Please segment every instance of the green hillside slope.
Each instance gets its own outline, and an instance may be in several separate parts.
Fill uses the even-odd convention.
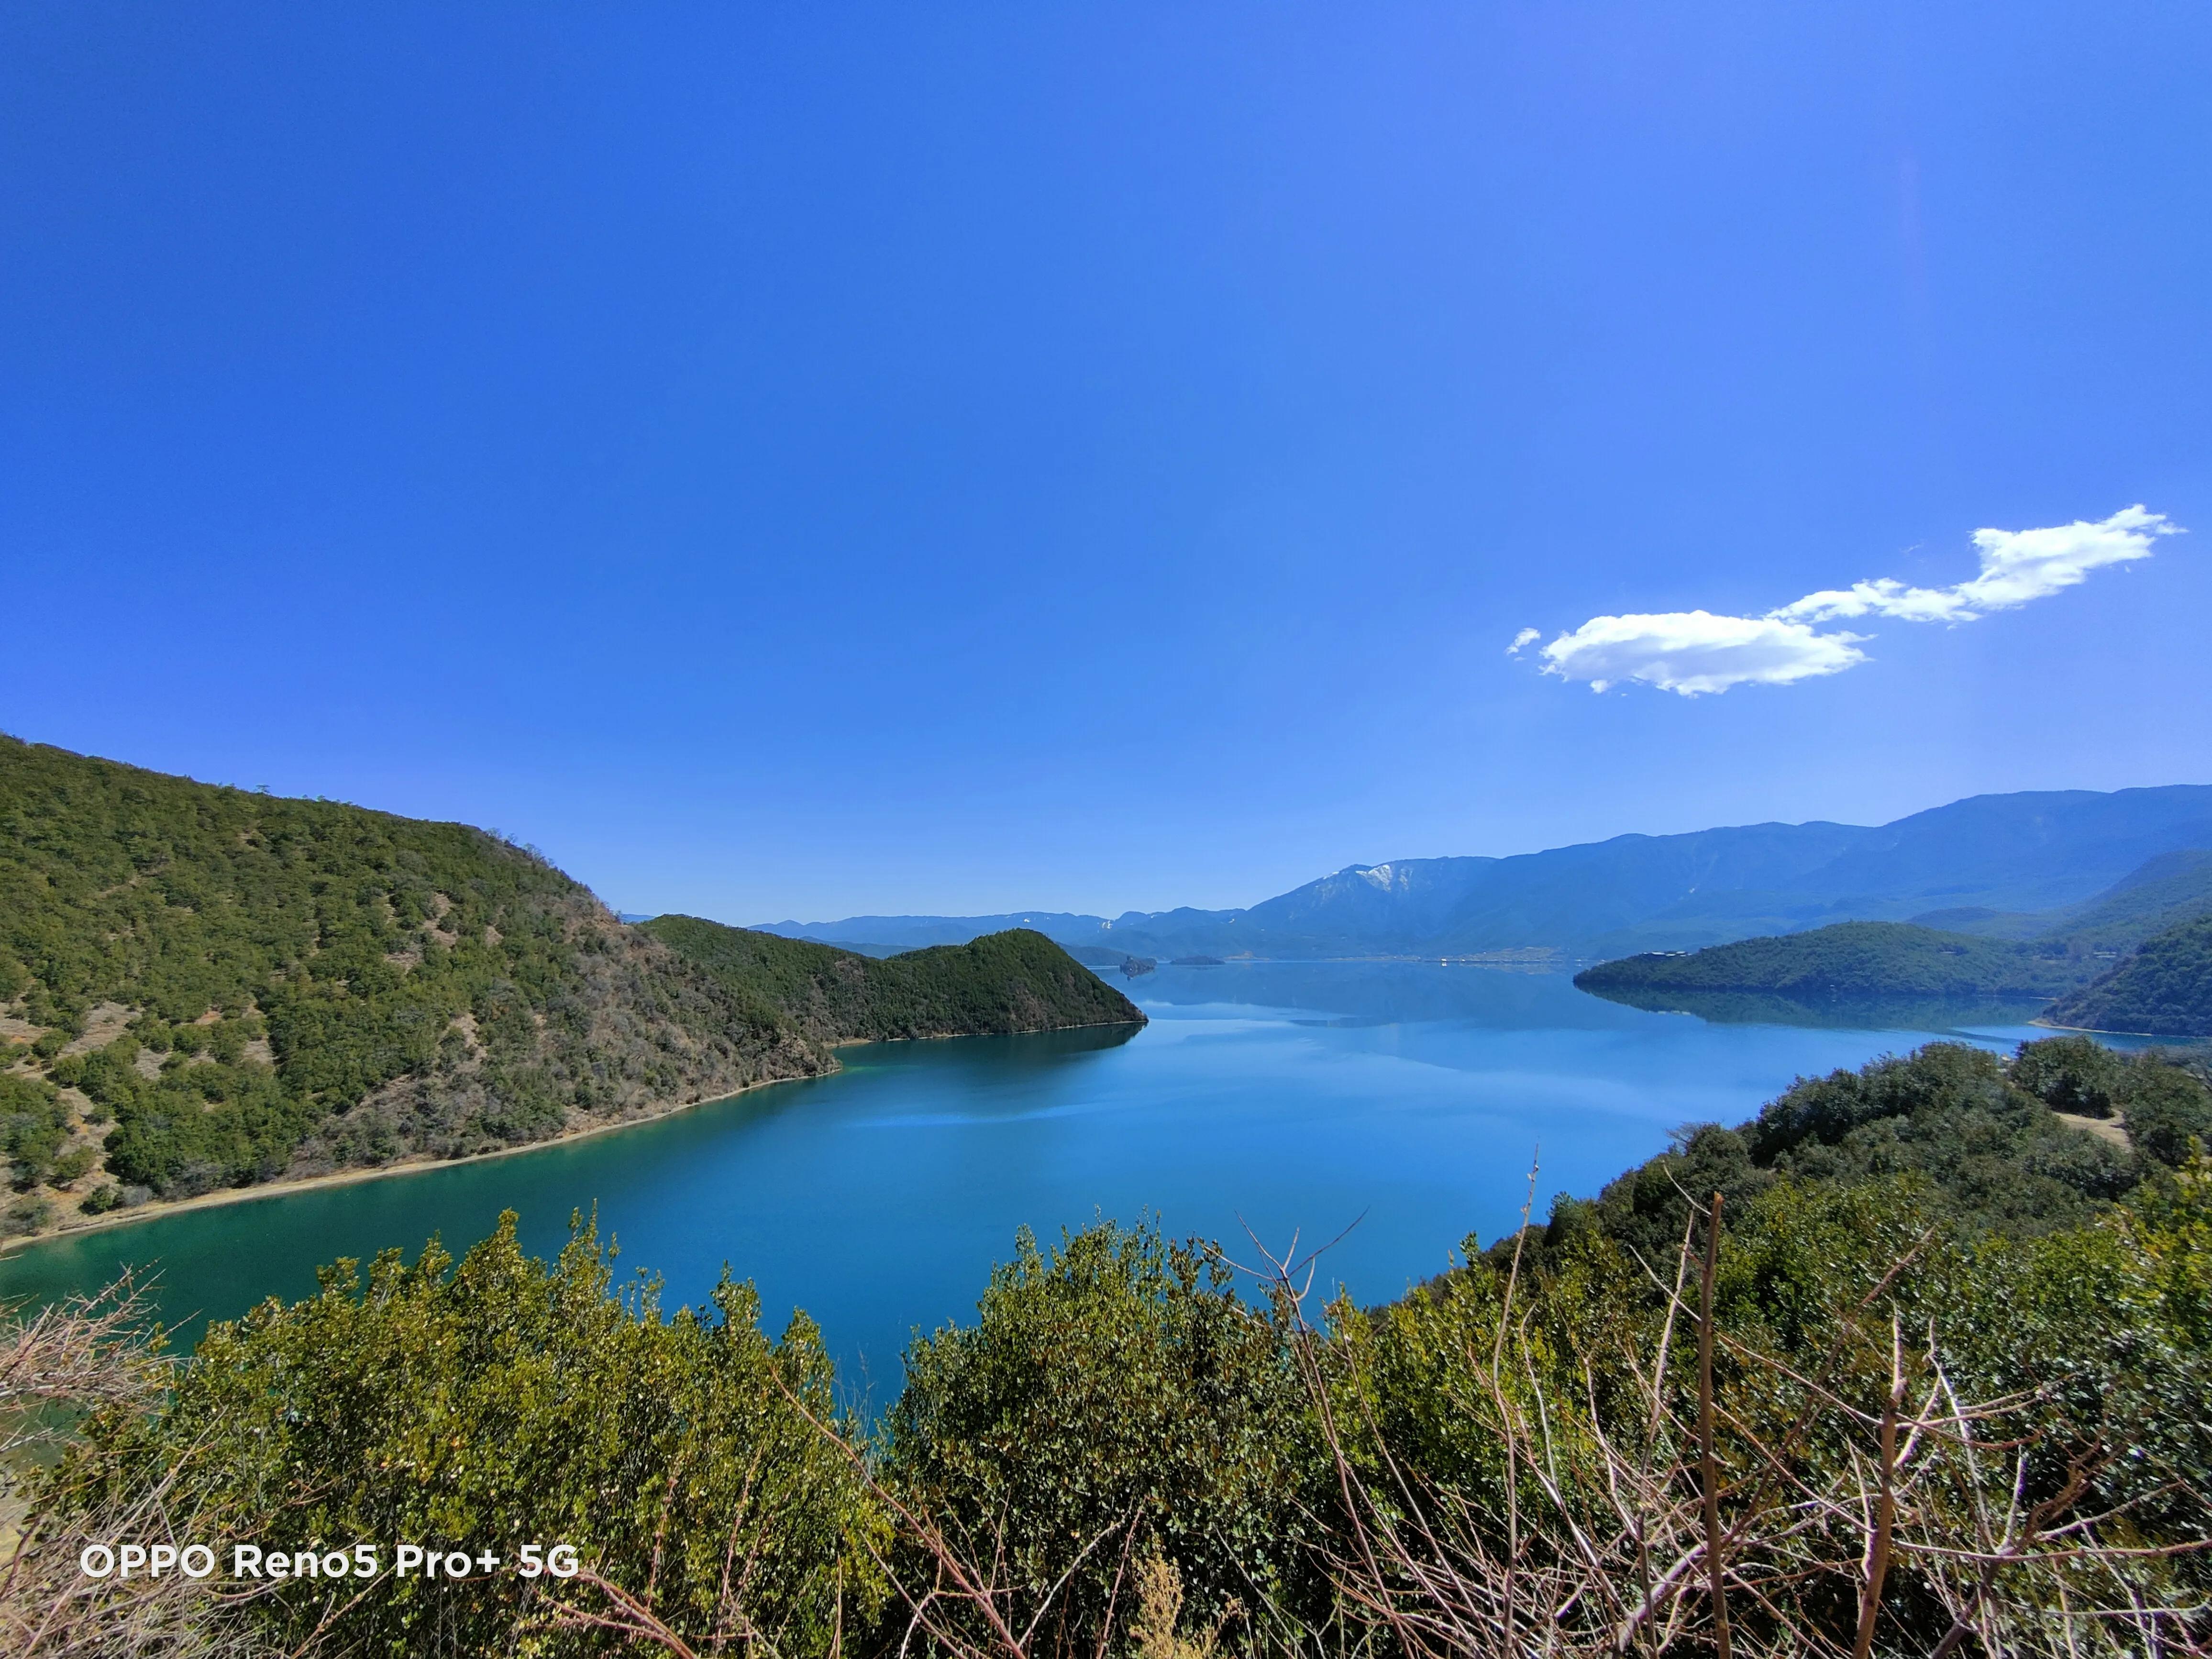
[[[835,1070],[830,1042],[924,1030],[993,1031],[1137,1017],[1125,1001],[1042,940],[1056,963],[1025,944],[920,955],[859,994],[788,963],[764,963],[752,976],[706,967],[645,929],[622,925],[586,890],[531,852],[466,825],[420,822],[333,802],[270,798],[0,738],[0,1141],[17,1194],[0,1200],[0,1233],[27,1233],[123,1205],[418,1158],[464,1156],[655,1113],[750,1085]]]
[[[2150,860],[2106,892],[2067,913],[2040,936],[2048,942],[2061,942],[2076,953],[2131,950],[2150,938],[2179,924],[2212,914],[2212,851],[2191,848],[2166,854]]]
[[[24,1204],[16,1231],[47,1208],[106,1207],[131,1189],[162,1198],[421,1155],[456,1156],[532,1140],[773,1079],[819,1073],[830,1060],[771,1012],[744,1004],[662,945],[617,924],[586,890],[531,854],[465,825],[422,823],[337,803],[265,797],[9,740],[0,743],[0,996],[8,999],[19,1079],[65,1090],[77,1121],[58,1157],[104,1164]],[[17,1186],[36,1188],[40,1161],[15,1156]]]
[[[1608,1183],[1595,1203],[1565,1198],[1554,1209],[1573,1224],[1592,1224],[1645,1253],[1680,1240],[1684,1193],[1726,1192],[1730,1206],[1743,1206],[1780,1176],[1836,1188],[1861,1188],[1904,1176],[1923,1185],[1929,1212],[1968,1231],[2036,1235],[2081,1224],[2161,1168],[2186,1164],[2191,1139],[2212,1127],[2212,1089],[2201,1072],[2159,1054],[2118,1055],[2082,1038],[2051,1038],[2022,1045],[2010,1061],[1966,1044],[1944,1042],[1796,1082],[1747,1123],[1691,1126],[1673,1149]],[[2083,1132],[2083,1117],[2124,1119],[2125,1141]]]
[[[2212,915],[2171,928],[2144,942],[2133,956],[2049,1010],[2045,1017],[2050,1024],[2080,1029],[2171,1036],[2212,1036]]]
[[[1682,955],[1644,955],[1600,964],[1576,975],[1575,984],[1592,992],[1763,992],[1814,1000],[1862,996],[2050,995],[2080,983],[2083,968],[2063,956],[2046,956],[2032,948],[1903,923],[1848,922],[1803,933],[1742,940]]]
[[[930,947],[880,959],[830,946],[725,926],[695,917],[667,915],[641,925],[640,930],[665,943],[741,996],[765,998],[787,1013],[806,1036],[817,1041],[885,1040],[963,1034],[993,1034],[1144,1022],[1137,1007],[1040,933],[1019,928],[988,935],[966,945]]]
[[[2130,951],[2150,936],[2181,922],[2212,912],[2212,850],[2184,848],[2154,856],[2102,892],[2077,904],[2046,912],[2003,912],[1973,907],[1936,910],[1907,918],[1918,926],[1991,939],[2038,942],[2049,955],[2061,949],[2077,956],[2110,956]]]

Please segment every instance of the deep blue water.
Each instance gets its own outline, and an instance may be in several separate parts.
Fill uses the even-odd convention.
[[[621,1267],[660,1273],[668,1301],[702,1301],[725,1264],[757,1284],[772,1329],[802,1305],[823,1324],[849,1383],[883,1397],[896,1388],[897,1357],[911,1330],[964,1317],[1023,1224],[1048,1238],[1102,1215],[1129,1221],[1152,1212],[1175,1234],[1201,1233],[1249,1254],[1248,1227],[1273,1249],[1352,1231],[1323,1258],[1324,1275],[1375,1301],[1441,1270],[1468,1233],[1490,1241],[1516,1222],[1539,1149],[1538,1215],[1559,1189],[1584,1194],[1663,1146],[1675,1125],[1745,1118],[1793,1079],[1927,1042],[1927,1030],[1718,1022],[1620,1006],[1575,991],[1566,975],[1407,963],[1249,964],[1175,969],[1127,982],[1152,1023],[1133,1036],[1094,1032],[878,1045],[845,1050],[840,1075],[770,1088],[589,1140],[379,1181],[268,1198],[45,1243],[0,1260],[0,1297],[43,1297],[100,1284],[125,1263],[158,1269],[164,1315],[175,1322],[234,1316],[261,1297],[311,1292],[317,1263],[439,1236],[458,1252],[515,1208],[529,1248],[550,1255],[564,1239],[571,1211],[592,1209],[622,1246]],[[2026,1027],[1978,1026],[1972,1035],[1994,1047],[2036,1034]]]

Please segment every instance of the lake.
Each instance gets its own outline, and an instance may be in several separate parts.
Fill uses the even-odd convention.
[[[1249,1231],[1274,1249],[1346,1236],[1323,1259],[1323,1275],[1371,1303],[1440,1271],[1470,1232],[1487,1242],[1515,1224],[1539,1151],[1538,1216],[1558,1190],[1585,1194],[1662,1147],[1677,1124],[1743,1119],[1796,1078],[1917,1046],[1942,1021],[1921,1016],[1918,1028],[1711,1019],[1626,1007],[1576,991],[1566,975],[1402,963],[1261,963],[1174,968],[1123,982],[1152,1019],[1145,1029],[872,1045],[846,1049],[841,1074],[775,1086],[586,1140],[354,1185],[296,1192],[41,1243],[0,1259],[0,1298],[43,1298],[99,1285],[125,1265],[158,1271],[160,1309],[189,1341],[206,1318],[233,1317],[263,1297],[310,1294],[317,1264],[438,1237],[458,1254],[513,1207],[529,1249],[550,1255],[581,1209],[620,1242],[620,1267],[662,1275],[666,1303],[703,1301],[725,1265],[757,1284],[772,1330],[801,1306],[822,1323],[848,1385],[881,1401],[896,1390],[900,1353],[912,1330],[969,1316],[990,1272],[1025,1224],[1046,1240],[1102,1215],[1220,1239],[1249,1259]],[[2037,1034],[2019,1012],[1980,1010],[1958,1034],[1997,1048]]]

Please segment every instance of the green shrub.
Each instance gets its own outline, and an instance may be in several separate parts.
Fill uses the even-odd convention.
[[[2018,1085],[2005,1063],[1985,1049],[1939,1042],[1903,1058],[1883,1058],[1859,1070],[1800,1081],[1765,1109],[1745,1132],[1754,1164],[1835,1185],[1912,1172],[1934,1183],[1945,1206],[1969,1228],[2031,1234],[2081,1224],[2136,1183],[2142,1171],[2128,1153],[2061,1121],[2038,1097]],[[2028,1069],[2037,1078],[2058,1069],[2038,1059]]]
[[[885,1469],[895,1488],[965,1531],[1006,1516],[1001,1548],[1025,1619],[1064,1573],[1077,1572],[1054,1617],[1068,1638],[1102,1619],[1128,1536],[1139,1554],[1159,1553],[1178,1567],[1195,1617],[1217,1619],[1232,1599],[1299,1604],[1315,1593],[1298,1547],[1312,1444],[1301,1393],[1277,1327],[1237,1296],[1226,1269],[1197,1248],[1169,1244],[1152,1225],[1127,1229],[1106,1224],[1065,1238],[1048,1256],[1024,1231],[1011,1262],[994,1269],[973,1326],[943,1328],[908,1350],[905,1387],[888,1418]]]
[[[2124,1098],[2124,1112],[2130,1140],[2145,1152],[2166,1165],[2178,1168],[2187,1163],[2192,1155],[2192,1140],[2199,1148],[2212,1148],[2212,1090],[2194,1071],[2147,1056],[2135,1066]]]
[[[2022,1044],[2008,1069],[2010,1080],[2056,1110],[2103,1119],[2112,1115],[2116,1097],[2123,1090],[2129,1069],[2126,1060],[2088,1036],[2069,1036],[2039,1040]]]
[[[43,1197],[33,1194],[15,1198],[0,1213],[0,1237],[26,1235],[38,1232],[51,1224],[53,1212],[52,1204]]]
[[[586,1567],[652,1595],[659,1615],[703,1651],[728,1620],[730,1575],[744,1572],[745,1609],[765,1652],[821,1653],[836,1628],[866,1625],[883,1599],[866,1550],[884,1530],[846,1452],[800,1413],[832,1420],[831,1369],[812,1324],[796,1317],[779,1344],[763,1336],[750,1287],[724,1282],[709,1308],[662,1316],[649,1285],[612,1291],[606,1252],[581,1228],[553,1265],[522,1255],[511,1215],[457,1264],[432,1244],[412,1266],[387,1251],[362,1276],[351,1261],[325,1270],[321,1294],[287,1307],[274,1302],[208,1334],[161,1415],[106,1414],[41,1494],[57,1517],[97,1513],[115,1493],[166,1480],[175,1510],[252,1516],[251,1537],[270,1547],[343,1547],[400,1540],[496,1552],[512,1565],[525,1543],[574,1545]],[[329,1640],[347,1651],[507,1653],[520,1632],[534,1632],[525,1651],[544,1656],[610,1650],[589,1631],[553,1632],[546,1603],[528,1582],[507,1571],[463,1583],[386,1579],[333,1623]],[[251,1610],[289,1650],[331,1612],[322,1585],[291,1583]],[[601,1610],[606,1604],[579,1584],[574,1602]]]
[[[10,1164],[12,1178],[18,1187],[32,1188],[44,1181],[68,1139],[69,1112],[54,1087],[15,1075],[0,1074],[0,1153]]]

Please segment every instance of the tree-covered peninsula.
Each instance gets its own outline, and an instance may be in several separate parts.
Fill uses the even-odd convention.
[[[2051,1024],[2112,1032],[2167,1036],[2212,1036],[2212,915],[2170,928],[2145,941],[2130,957],[2045,1012]]]
[[[1686,1006],[1702,1012],[1727,997],[1783,999],[1804,1006],[1914,999],[2058,999],[2041,1016],[2043,1023],[2062,1027],[2170,1037],[2212,1037],[2212,916],[2201,910],[2206,860],[2191,854],[2166,862],[2180,866],[2142,884],[2148,901],[2128,892],[2086,908],[2080,927],[2063,923],[2033,939],[2017,941],[1902,923],[1849,922],[1796,933],[1743,940],[1689,952],[1646,954],[1599,964],[1576,975],[1577,988],[1642,1006]],[[2177,925],[2166,925],[2177,907],[2196,913]],[[2145,938],[2137,931],[2154,922],[2164,927]]]
[[[2066,953],[1904,923],[1860,921],[1712,946],[1694,952],[1646,954],[1599,964],[1576,975],[1577,986],[1599,994],[1760,992],[1815,1000],[1869,996],[2050,996],[2080,982],[2085,970]]]
[[[885,962],[680,919],[631,927],[534,851],[470,826],[417,821],[336,802],[273,798],[0,738],[0,1143],[15,1191],[0,1207],[0,1230],[21,1235],[123,1206],[416,1158],[463,1157],[644,1116],[757,1084],[835,1070],[834,1043],[884,1036],[1025,1030],[1142,1019],[1134,1006],[1039,935],[1024,934]]]
[[[738,997],[763,999],[811,1040],[830,1043],[1018,1032],[1141,1022],[1144,1018],[1128,1000],[1038,931],[1017,928],[984,936],[965,945],[926,947],[885,958],[680,915],[664,915],[640,925],[640,930],[665,943]]]

